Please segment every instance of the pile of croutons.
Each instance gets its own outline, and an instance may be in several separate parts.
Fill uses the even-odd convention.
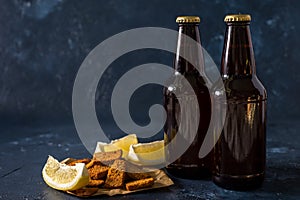
[[[122,158],[122,150],[116,150],[118,151],[106,152],[101,152],[95,153],[92,159],[82,159],[74,160],[66,164],[73,166],[77,163],[85,163],[89,173],[90,177],[90,183],[85,187],[90,188],[100,188],[113,189],[118,188],[125,189],[131,191],[143,188],[152,186],[155,180],[154,179],[149,172],[145,172],[138,166],[128,162]]]

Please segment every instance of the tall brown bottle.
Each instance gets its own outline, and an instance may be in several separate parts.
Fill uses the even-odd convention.
[[[266,103],[267,95],[264,87],[256,75],[256,69],[249,24],[250,26],[251,16],[239,14],[240,15],[227,15],[224,20],[227,26],[221,64],[221,74],[226,92],[227,101],[223,106],[227,106],[227,110],[224,127],[221,135],[215,147],[214,171],[213,180],[216,184],[227,189],[242,190],[253,189],[260,186],[264,178],[266,154]]]
[[[200,44],[199,23],[201,18],[194,16],[185,16],[175,19],[179,26],[179,31],[176,56],[175,57],[173,66],[175,70],[174,76],[168,81],[169,87],[164,88],[164,104],[167,114],[167,120],[164,127],[165,137],[165,144],[169,145],[166,154],[167,161],[171,158],[173,153],[179,150],[184,144],[188,144],[189,146],[185,152],[177,159],[166,167],[167,172],[178,177],[193,179],[205,178],[210,176],[210,169],[212,158],[210,154],[202,159],[198,156],[200,148],[209,126],[211,114],[211,102],[208,87],[210,83],[204,72],[204,62],[202,49],[188,42],[182,35],[186,35],[193,39]],[[192,89],[187,86],[178,75],[183,75],[192,87]],[[194,66],[180,55],[188,55],[196,66]],[[195,138],[192,137],[193,134],[191,130],[194,125],[199,128],[194,132]],[[197,114],[200,115],[199,124],[195,124],[195,119]],[[176,143],[174,137],[176,136],[177,138]],[[173,144],[171,144],[173,139],[174,139]],[[196,105],[194,107],[190,105]]]

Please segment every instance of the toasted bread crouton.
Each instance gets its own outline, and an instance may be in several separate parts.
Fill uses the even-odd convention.
[[[89,168],[88,169],[89,174],[91,179],[95,180],[104,178],[107,174],[109,170],[109,167],[107,166],[97,165],[95,165]]]
[[[126,168],[126,164],[124,160],[122,160],[118,159],[120,160],[115,160],[108,172],[104,187],[107,188],[121,188],[124,184],[126,174],[125,172]]]
[[[132,163],[128,162],[127,161],[126,166],[127,174],[130,179],[138,180],[139,179],[143,179],[151,177],[149,172],[144,172],[144,170],[140,167]]]
[[[105,181],[103,180],[90,180],[89,185],[88,183],[87,187],[98,187],[104,184]]]
[[[135,180],[144,179],[151,177],[149,174],[150,173],[127,173],[128,177]]]
[[[137,180],[127,183],[126,184],[126,189],[130,191],[135,190],[142,188],[149,187],[153,185],[154,184],[154,180],[151,176],[151,178],[141,179],[142,180]]]
[[[115,150],[117,151],[107,152],[98,152],[94,154],[94,159],[99,161],[103,164],[105,165],[109,165],[113,163],[116,160],[121,158],[122,156],[122,150]]]
[[[102,165],[100,161],[93,159],[87,164],[86,163],[86,168],[88,168],[88,169],[94,166],[95,165]]]

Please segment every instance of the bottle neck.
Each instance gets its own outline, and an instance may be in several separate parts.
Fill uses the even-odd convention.
[[[249,22],[237,22],[233,23],[227,23],[227,26],[225,36],[225,40],[223,50],[221,65],[221,73],[223,77],[242,76],[250,76],[256,73],[255,64],[254,53],[251,39],[251,35],[250,31]]]
[[[201,44],[200,39],[200,35],[199,31],[198,24],[194,23],[191,23],[187,24],[179,24],[179,32],[177,44],[177,49],[175,58],[174,63],[174,69],[182,74],[189,72],[203,72],[204,70],[204,64],[202,50],[201,45],[195,45],[197,44]],[[181,56],[187,57],[192,60],[193,60],[193,63],[197,66],[194,66],[189,62]],[[184,35],[188,36],[193,39],[193,41],[186,38]],[[197,43],[194,42],[196,41]]]

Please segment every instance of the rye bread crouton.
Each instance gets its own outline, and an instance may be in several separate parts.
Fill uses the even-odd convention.
[[[98,187],[104,184],[105,181],[103,180],[90,180],[89,185],[88,183],[87,187]]]
[[[140,179],[142,180],[137,180],[130,182],[126,183],[126,189],[130,191],[135,190],[142,188],[149,187],[153,185],[154,183],[154,178],[150,177],[152,178]]]
[[[104,178],[107,174],[109,170],[109,168],[110,167],[106,166],[99,165],[98,164],[93,166],[89,168],[88,167],[88,172],[90,176],[91,179],[94,180],[100,179]]]
[[[118,159],[120,160],[115,160],[108,172],[104,187],[107,188],[111,189],[112,188],[119,188],[123,187],[126,175],[126,171],[125,173],[126,167],[126,163],[124,160]]]
[[[128,178],[136,180],[141,179],[143,179],[151,177],[150,173],[149,172],[145,172],[141,167],[129,162],[127,162],[126,165],[127,174]]]
[[[122,156],[122,150],[115,150],[117,151],[105,152],[98,152],[94,154],[94,159],[99,161],[103,164],[106,165],[110,165],[116,160],[121,158]]]

